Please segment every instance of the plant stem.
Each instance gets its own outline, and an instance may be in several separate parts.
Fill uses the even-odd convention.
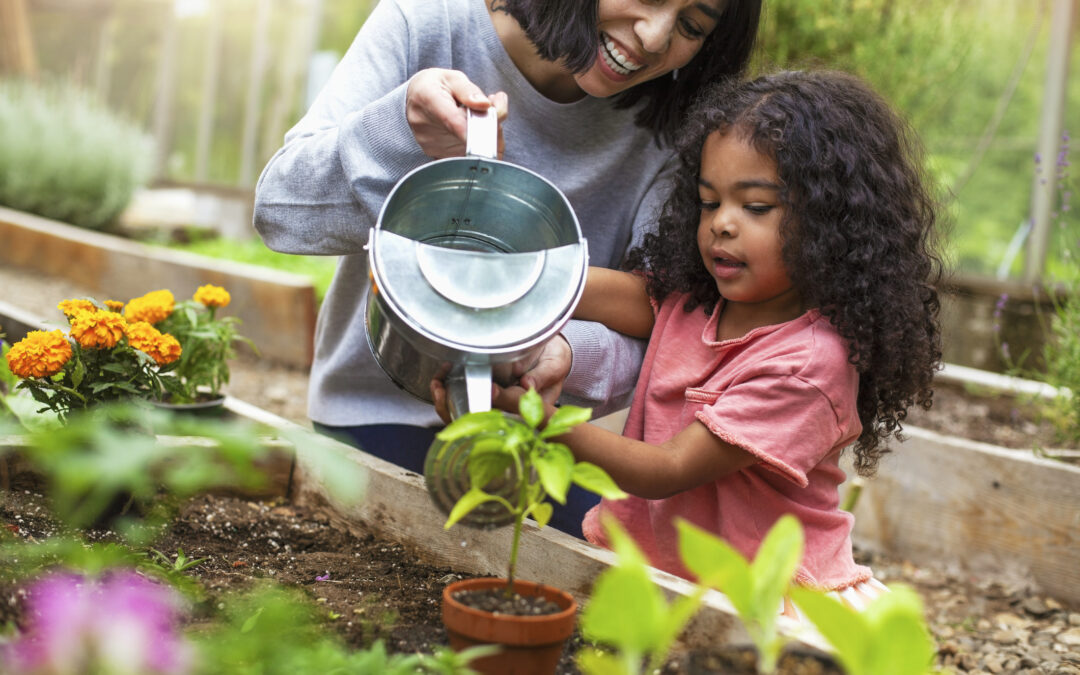
[[[518,464],[518,502],[515,512],[514,528],[512,538],[512,546],[509,560],[508,573],[508,583],[506,589],[506,596],[511,595],[516,573],[516,567],[522,527],[528,504],[528,483],[531,473],[531,461],[520,462],[515,455],[515,460]]]

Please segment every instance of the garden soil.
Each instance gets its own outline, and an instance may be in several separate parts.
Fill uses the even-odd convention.
[[[361,648],[379,637],[395,652],[428,651],[447,642],[438,609],[443,586],[468,574],[424,562],[424,554],[355,528],[346,529],[321,510],[280,500],[268,501],[207,495],[188,501],[156,549],[174,554],[180,547],[189,558],[207,558],[188,572],[207,588],[206,607],[212,607],[230,592],[250,588],[264,578],[302,588],[325,612],[327,630],[337,632],[347,643]],[[938,646],[937,665],[958,673],[1011,673],[1080,675],[1080,609],[1047,596],[1022,578],[971,577],[957,570],[926,566],[856,551],[859,561],[871,566],[881,581],[906,583],[917,590],[925,603],[927,620]],[[1032,435],[1051,432],[1021,418],[1017,405],[969,399],[963,391],[942,386],[932,413],[913,412],[910,422],[954,432],[966,425],[979,439],[1017,447],[1031,443]],[[291,420],[305,424],[306,373],[243,357],[235,362],[229,394]],[[0,525],[17,537],[41,539],[53,531],[40,489],[32,484],[16,483],[0,494]],[[61,299],[87,294],[61,281],[35,279],[0,267],[0,284],[7,299],[30,311],[53,306]],[[676,651],[662,673],[747,673],[746,654],[718,647],[712,651]],[[837,673],[832,665],[797,650],[781,664],[780,673]],[[18,587],[0,584],[0,626],[17,619],[24,596]],[[571,655],[584,644],[575,634],[560,665],[559,673],[576,673]],[[1059,443],[1048,434],[1043,447],[1053,447]],[[986,437],[993,430],[1002,437]]]

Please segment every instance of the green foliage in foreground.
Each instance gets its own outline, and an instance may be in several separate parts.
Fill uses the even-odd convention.
[[[749,562],[730,545],[708,532],[685,521],[678,521],[680,555],[687,567],[705,586],[714,587],[726,594],[741,618],[758,651],[760,672],[768,673],[774,672],[785,641],[778,630],[779,612],[803,555],[804,543],[803,531],[797,519],[789,514],[781,517],[765,536],[753,561]]]
[[[609,517],[603,522],[613,549],[619,557],[616,564],[601,573],[594,584],[588,601],[581,615],[581,629],[586,638],[605,647],[601,649],[583,649],[578,656],[578,664],[588,675],[628,675],[639,672],[643,661],[647,661],[646,672],[654,672],[660,667],[678,636],[700,606],[706,588],[700,586],[693,594],[676,598],[670,605],[651,578],[647,562],[641,551],[617,521]]]
[[[153,142],[136,126],[118,117],[87,94],[70,85],[54,84],[43,85],[0,79],[0,205],[92,229],[100,229],[109,225],[128,204],[136,188],[148,181],[153,155]]]
[[[657,672],[680,633],[700,607],[706,590],[711,587],[724,591],[758,650],[758,672],[773,673],[789,636],[778,632],[781,601],[786,595],[799,606],[835,651],[836,659],[850,675],[921,675],[930,671],[935,649],[923,617],[921,600],[913,590],[899,584],[872,601],[864,611],[857,611],[819,591],[796,586],[791,583],[802,556],[804,541],[802,526],[793,516],[785,515],[769,530],[752,563],[714,535],[684,521],[678,521],[680,558],[700,582],[693,593],[678,598],[669,606],[651,578],[646,559],[630,537],[613,518],[603,522],[619,560],[598,577],[581,617],[582,634],[598,646],[581,650],[577,663],[587,675],[630,675]]]
[[[270,250],[257,238],[238,240],[223,238],[198,238],[192,242],[171,244],[170,248],[215,258],[262,266],[311,278],[319,303],[324,298],[337,266],[337,257],[327,256],[306,256],[281,253]]]
[[[451,675],[473,673],[466,665],[470,659],[491,650],[486,648],[477,648],[457,654],[446,648],[437,648],[433,654],[388,654],[383,643],[378,640],[367,650],[349,651],[325,628],[316,608],[298,591],[268,585],[252,592],[236,596],[226,604],[219,630],[201,635],[199,642],[201,667],[196,670],[202,675],[214,675],[228,673],[257,673],[261,675],[291,675],[295,673],[347,673],[355,675],[412,675],[418,673]]]
[[[837,600],[823,594],[796,587],[791,590],[792,598],[836,650],[836,657],[848,675],[922,675],[930,671],[936,648],[925,625],[921,600],[915,591],[900,585],[893,585],[890,592],[878,597],[863,611],[854,610]]]

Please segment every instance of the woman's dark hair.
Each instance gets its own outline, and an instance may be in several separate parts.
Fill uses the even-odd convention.
[[[676,144],[681,164],[658,225],[628,257],[627,267],[646,271],[649,294],[660,300],[673,292],[690,293],[686,311],[702,307],[711,314],[720,297],[715,281],[702,263],[696,239],[700,215],[698,181],[703,143],[712,132],[736,134],[776,162],[785,214],[781,222],[782,254],[788,274],[807,307],[818,307],[850,345],[850,360],[859,371],[858,412],[864,429],[855,446],[857,472],[872,476],[890,435],[900,438],[901,425],[911,405],[931,406],[933,374],[942,361],[937,285],[942,275],[942,262],[936,251],[937,204],[925,175],[921,146],[912,131],[881,97],[853,75],[830,71],[778,73],[742,83],[733,80],[708,88],[693,108]]]
[[[762,0],[728,0],[716,25],[693,60],[675,74],[671,73],[638,85],[616,96],[615,103],[618,108],[629,108],[643,99],[647,102],[637,113],[636,124],[652,130],[658,139],[671,140],[679,122],[702,88],[721,79],[742,74],[745,70],[754,46],[761,12]],[[598,0],[487,0],[496,2],[496,8],[507,12],[517,20],[543,59],[561,61],[574,72],[583,72],[593,65],[600,45],[598,27]]]

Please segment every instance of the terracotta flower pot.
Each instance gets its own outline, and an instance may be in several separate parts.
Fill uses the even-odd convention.
[[[514,591],[523,596],[541,596],[562,608],[558,613],[538,616],[518,616],[492,613],[472,608],[457,601],[452,595],[460,591],[474,591],[506,587],[506,578],[479,578],[459,581],[448,585],[443,591],[442,618],[447,630],[451,647],[457,651],[477,645],[494,644],[501,648],[499,653],[476,660],[469,666],[479,672],[491,675],[549,675],[555,671],[561,656],[565,642],[573,632],[576,619],[577,604],[572,596],[556,588],[526,581],[515,580]]]

